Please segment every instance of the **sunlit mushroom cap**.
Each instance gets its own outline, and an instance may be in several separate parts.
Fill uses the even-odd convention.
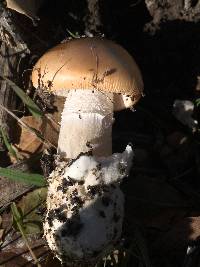
[[[142,94],[143,88],[143,83],[140,71],[134,60],[125,49],[111,41],[100,38],[81,38],[68,41],[64,43],[60,44],[46,52],[38,61],[35,66],[32,73],[32,81],[35,88],[41,87],[57,95],[66,96],[69,89],[85,89],[98,90],[104,92],[111,92],[115,93],[115,98],[114,109],[119,110],[133,106],[138,101]]]

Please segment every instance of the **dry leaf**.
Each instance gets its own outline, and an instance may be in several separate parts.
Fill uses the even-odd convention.
[[[22,214],[23,220],[23,224],[24,230],[26,234],[32,234],[41,233],[42,231],[42,217],[44,214],[44,209],[46,205],[45,203],[46,199],[47,189],[45,188],[40,188],[30,192],[21,199],[18,203],[18,207]]]
[[[46,117],[42,117],[41,119],[36,119],[35,117],[31,116],[27,116],[20,119],[30,127],[39,131],[42,137],[46,140],[47,140],[57,148],[57,144],[59,132],[59,128],[60,128],[59,124],[64,104],[64,99],[62,98],[56,98],[54,104],[56,108],[56,109],[53,114],[46,114]],[[14,142],[15,146],[20,154],[21,154],[23,159],[29,158],[32,154],[38,153],[42,151],[44,147],[42,141],[33,133],[29,130],[26,129],[20,125],[19,124],[18,129],[14,129],[15,132],[12,134],[15,138]]]
[[[0,245],[2,243],[3,233],[4,233],[4,229],[2,229],[0,228]],[[0,215],[0,225],[1,227],[2,221],[2,217]]]
[[[49,120],[43,120],[42,131],[44,135],[44,139],[45,138],[51,142],[51,143],[57,147],[58,137],[59,131],[60,129],[59,124],[61,120],[61,114],[64,108],[64,104],[65,98],[63,97],[55,97],[54,101],[54,105],[56,108],[56,109],[53,114],[46,114],[52,117],[52,120],[56,123],[54,123]],[[56,124],[57,122],[57,126]]]
[[[0,245],[2,243],[2,239],[4,231],[4,229],[0,229]]]
[[[21,132],[20,136],[15,135],[15,138],[19,137],[19,141],[18,139],[17,143],[15,139],[15,146],[20,154],[22,159],[29,158],[30,156],[31,155],[37,152],[41,152],[42,148],[43,145],[41,141],[34,133],[23,127],[19,126],[21,131]],[[21,120],[28,125],[28,126],[37,130],[40,131],[42,126],[42,120],[34,118],[33,116],[26,116],[28,117],[23,117]]]
[[[2,207],[5,205],[9,204],[9,202],[13,200],[17,197],[25,192],[32,187],[31,185],[22,183],[15,181],[13,181],[9,179],[2,177],[0,177],[0,193],[1,191],[0,198],[0,207]]]
[[[200,233],[200,217],[196,216],[198,217],[190,217],[180,218],[180,220],[174,224],[169,227],[168,231],[162,232],[158,235],[154,242],[151,244],[151,248],[155,251],[164,251],[169,253],[169,251],[177,251],[177,249],[184,249],[189,243],[194,242],[194,241],[199,239]]]
[[[7,4],[7,7],[16,11],[27,16],[28,17],[32,19],[38,19],[36,15],[39,8],[42,4],[44,0],[6,0]]]

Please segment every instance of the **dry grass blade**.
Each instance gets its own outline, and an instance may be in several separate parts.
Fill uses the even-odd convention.
[[[66,29],[70,36],[75,39],[80,38],[80,36],[77,31],[75,34],[73,33],[68,29]]]
[[[2,136],[4,143],[10,154],[17,160],[18,160],[18,157],[15,150],[14,150],[12,146],[9,142],[8,138],[3,128],[1,126],[0,128],[0,132]]]
[[[33,259],[35,264],[39,267],[41,267],[41,265],[40,265],[36,256],[30,246],[28,240],[24,231],[23,226],[21,223],[22,220],[20,212],[19,212],[17,207],[15,203],[13,202],[11,206],[11,210],[12,212],[13,218],[22,236],[31,255]]]
[[[16,116],[15,114],[2,105],[0,103],[0,108],[1,108],[7,112],[9,114],[15,119],[16,119],[18,123],[22,125],[22,127],[24,127],[36,135],[42,142],[47,148],[53,147],[56,148],[50,141],[44,139],[40,133],[33,128],[30,127]]]
[[[10,86],[15,92],[22,101],[27,107],[31,113],[34,117],[39,118],[43,116],[43,112],[40,109],[30,97],[26,95],[24,91],[22,89],[9,79],[5,77],[2,77]]]

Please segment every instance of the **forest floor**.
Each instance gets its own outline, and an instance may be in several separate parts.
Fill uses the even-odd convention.
[[[17,23],[23,33],[24,39],[30,51],[20,62],[23,66],[16,75],[10,76],[34,101],[42,109],[45,105],[40,97],[36,95],[30,83],[30,73],[35,62],[47,49],[74,35],[83,36],[89,32],[95,35],[102,35],[122,45],[133,56],[140,68],[144,81],[145,95],[135,107],[135,112],[129,110],[116,113],[113,129],[113,152],[122,152],[130,141],[133,145],[135,155],[131,173],[121,186],[126,198],[126,211],[121,250],[116,250],[118,254],[103,261],[100,266],[169,267],[200,267],[200,247],[199,243],[200,231],[200,153],[199,145],[200,139],[199,125],[200,115],[198,104],[200,97],[200,1],[141,0],[133,1],[99,1],[98,9],[100,20],[94,19],[98,25],[93,29],[88,19],[87,1],[62,1],[46,1],[38,13],[40,19],[35,26],[30,19],[20,14],[15,14]],[[41,266],[60,266],[59,261],[53,260],[42,237],[42,209],[45,205],[46,189],[9,180],[2,175],[0,179],[0,266],[8,267],[25,266],[34,266],[32,258],[27,247],[28,242]],[[42,174],[40,158],[44,148],[57,145],[59,126],[52,123],[52,119],[58,123],[64,99],[56,98],[52,109],[47,107],[46,115],[37,120],[21,99],[11,94],[14,100],[6,101],[6,108],[14,113],[20,120],[38,131],[44,137],[43,141],[28,129],[24,129],[14,118],[6,117],[8,139],[2,137],[0,156],[0,167],[12,168],[27,172]],[[178,111],[174,107],[175,100],[186,100],[194,106],[194,110],[182,112],[183,123],[176,115]],[[27,239],[22,238],[19,228],[13,220],[16,211],[9,209],[13,202],[17,204],[21,220]],[[6,51],[3,41],[1,57],[9,61],[10,57],[3,57]],[[8,65],[17,63],[13,59]],[[44,145],[44,140],[51,141]],[[16,70],[16,65],[14,65],[13,74]]]

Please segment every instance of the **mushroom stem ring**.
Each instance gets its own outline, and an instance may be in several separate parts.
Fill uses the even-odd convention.
[[[63,155],[67,158],[76,158],[80,153],[84,153],[91,149],[93,155],[100,156],[107,156],[112,154],[112,137],[113,109],[113,93],[107,93],[95,90],[74,90],[69,91],[69,92],[65,103],[61,121],[61,126],[58,143],[58,152]]]

